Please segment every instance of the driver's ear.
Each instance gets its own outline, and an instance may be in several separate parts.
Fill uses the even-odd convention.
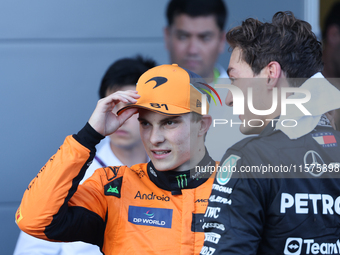
[[[267,85],[268,89],[272,90],[275,87],[277,87],[278,81],[281,75],[281,67],[279,63],[275,61],[271,61],[266,67],[267,83]]]
[[[209,115],[203,115],[200,121],[201,125],[200,124],[199,136],[204,136],[206,134],[210,127],[212,122],[212,117]]]
[[[326,113],[325,114],[328,119],[330,122],[333,128],[336,130],[335,119],[336,111],[334,110],[332,110]]]

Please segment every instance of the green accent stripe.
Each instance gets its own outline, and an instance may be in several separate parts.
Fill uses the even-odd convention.
[[[216,106],[217,104],[212,94],[207,90],[203,88],[200,88],[210,95],[213,100],[215,104]]]
[[[215,67],[213,71],[214,73],[214,82],[215,84],[218,78],[219,78],[220,74],[219,70],[216,68]]]

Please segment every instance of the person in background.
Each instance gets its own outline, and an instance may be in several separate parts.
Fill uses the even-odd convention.
[[[225,32],[224,28],[227,16],[227,8],[222,0],[213,0],[209,1],[201,0],[170,0],[166,11],[167,25],[164,30],[164,36],[167,49],[169,53],[171,63],[175,63],[180,66],[196,73],[206,80],[206,82],[211,83],[217,80],[220,76],[227,77],[225,71],[221,66],[216,63],[219,55],[224,52],[225,46]]]
[[[339,177],[340,165],[340,132],[333,129],[327,115],[329,111],[340,108],[340,92],[320,74],[323,68],[321,44],[313,33],[310,24],[297,18],[290,12],[278,12],[273,16],[272,21],[264,23],[252,18],[247,19],[227,33],[227,40],[232,50],[228,71],[233,86],[247,98],[251,95],[253,108],[246,104],[240,118],[246,124],[239,127],[244,134],[258,134],[258,136],[246,138],[228,149],[221,161],[221,167],[228,171],[217,173],[204,219],[205,242],[200,254],[335,254],[339,252],[340,218],[340,181]],[[230,92],[226,99],[226,104],[240,109],[240,97]],[[299,106],[282,104],[287,98]],[[276,95],[277,107],[273,104]]]
[[[322,35],[323,39],[323,58],[324,66],[323,75],[327,78],[338,78],[330,81],[340,89],[340,28],[340,2],[336,2],[331,8],[325,20],[325,23]]]
[[[323,38],[323,58],[324,66],[323,75],[335,86],[340,90],[340,14],[340,1],[335,2],[331,9],[326,18],[322,36]],[[340,130],[340,109],[338,109],[330,113],[333,120],[334,126],[337,130]]]
[[[91,176],[95,170],[102,167],[106,167],[110,165],[116,166],[123,165],[131,166],[137,163],[143,162],[145,163],[149,160],[144,148],[139,132],[139,124],[137,118],[137,113],[128,120],[115,132],[102,141],[97,147],[98,149],[92,163],[87,170],[85,175],[81,183]],[[144,72],[156,66],[155,60],[144,58],[140,55],[132,58],[123,58],[116,61],[108,68],[102,79],[99,90],[99,97],[103,98],[117,91],[135,90],[138,79]],[[17,241],[14,255],[89,255],[102,254],[97,246],[82,242],[60,243],[51,242],[36,238],[25,233],[21,232]],[[121,108],[118,104],[114,110],[115,112]]]
[[[15,217],[18,225],[23,231],[40,238],[55,241],[74,241],[79,240],[98,245],[104,254],[199,254],[204,240],[202,229],[202,218],[206,208],[214,177],[214,171],[199,172],[196,168],[216,167],[216,163],[210,156],[204,145],[204,137],[211,124],[211,116],[201,114],[203,105],[196,103],[202,98],[202,92],[198,89],[205,81],[197,75],[174,64],[157,66],[145,72],[138,80],[136,91],[118,91],[98,101],[97,105],[89,120],[77,134],[67,136],[63,144],[29,184]],[[99,169],[81,185],[78,184],[95,155],[95,146],[106,136],[114,132],[138,110],[141,139],[151,161],[131,166],[111,166]],[[126,105],[115,114],[112,110],[121,103]]]
[[[221,98],[225,98],[228,92],[227,88],[216,88],[215,84],[230,84],[227,73],[223,67],[217,63],[219,55],[224,52],[226,44],[225,34],[225,25],[227,18],[227,7],[223,0],[170,0],[167,7],[166,12],[167,25],[164,29],[164,37],[166,48],[169,53],[170,62],[175,63],[182,67],[194,72],[201,76],[208,84],[215,89],[216,94],[211,91],[214,102],[211,102],[209,113],[213,119],[218,119],[227,120],[229,124],[223,125],[213,125],[207,134],[206,141],[206,145],[213,158],[221,158],[224,150],[245,137],[239,130],[238,126],[230,127],[229,122],[239,122],[238,118],[232,114],[232,110],[223,106]]]

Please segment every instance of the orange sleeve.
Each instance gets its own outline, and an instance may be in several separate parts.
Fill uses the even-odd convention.
[[[69,136],[65,139],[64,143],[39,172],[37,176],[32,180],[24,194],[20,205],[16,213],[16,222],[21,230],[33,236],[43,239],[54,241],[75,241],[80,240],[101,246],[103,241],[103,235],[105,228],[105,219],[106,201],[103,194],[99,170],[87,184],[78,186],[93,158],[95,154],[95,147],[90,149],[78,142],[74,136]]]

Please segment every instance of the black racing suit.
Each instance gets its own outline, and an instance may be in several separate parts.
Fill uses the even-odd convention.
[[[259,136],[244,139],[230,148],[223,157],[220,171],[216,176],[204,219],[205,242],[200,254],[340,254],[340,162],[340,132],[336,131],[327,125],[319,125],[311,132],[295,140],[290,140],[283,132],[276,130],[269,124]]]

